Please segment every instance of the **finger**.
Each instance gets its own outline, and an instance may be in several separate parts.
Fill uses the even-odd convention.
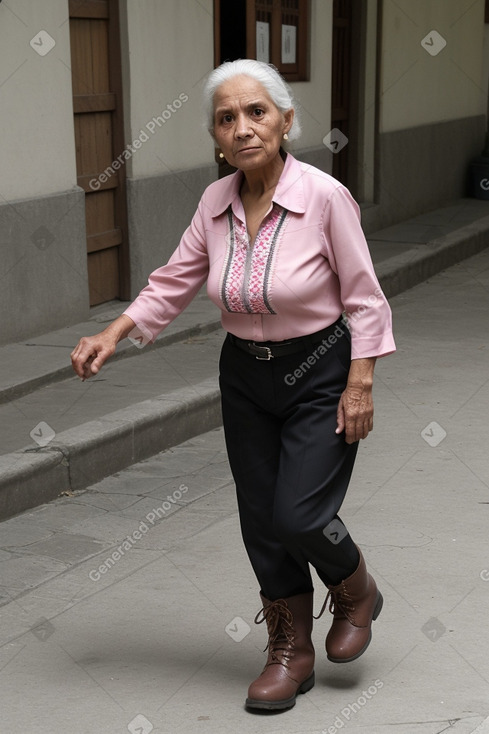
[[[350,416],[346,415],[345,418],[345,441],[350,444],[355,442],[357,439],[357,435],[356,422],[354,418]]]
[[[86,349],[86,339],[83,337],[77,344],[73,349],[70,356],[75,359],[80,353],[83,349],[85,347]]]
[[[359,430],[358,440],[359,439],[366,439],[373,428],[373,420],[370,418],[366,418],[363,422]]]
[[[75,372],[80,378],[85,379],[91,376],[90,366],[96,356],[96,352],[89,348],[86,348],[72,357],[72,365]]]
[[[346,419],[345,438],[346,442],[350,444],[357,442],[361,439],[365,438],[368,433],[367,427],[362,417],[357,415],[353,415]]]
[[[72,367],[77,376],[83,379],[86,377],[85,372],[85,363],[77,359],[72,359]]]
[[[94,359],[94,355],[90,355],[82,364],[82,368],[83,372],[85,378],[89,378],[92,374],[91,370],[91,366]]]
[[[97,374],[109,358],[113,355],[115,351],[115,347],[108,347],[103,345],[95,352],[91,364],[91,370],[93,374]]]
[[[99,371],[100,369],[103,365],[105,360],[100,357],[102,356],[98,355],[96,356],[98,357],[92,359],[89,364],[90,374],[92,375],[96,375]]]
[[[344,411],[341,399],[340,400],[337,411],[337,426],[335,431],[336,435],[342,433],[345,429],[345,418]]]

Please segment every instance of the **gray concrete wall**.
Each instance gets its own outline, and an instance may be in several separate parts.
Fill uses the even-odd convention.
[[[376,205],[365,209],[362,216],[364,229],[368,233],[438,207],[451,200],[468,195],[467,182],[468,163],[481,152],[484,143],[486,120],[484,115],[477,116],[420,126],[404,130],[397,130],[380,134],[376,159]]]
[[[291,150],[291,153],[298,159],[316,167],[326,172],[331,174],[333,162],[333,154],[324,144],[319,147],[313,147],[296,151]]]
[[[217,176],[217,165],[208,166],[162,175],[127,180],[127,193],[129,228],[131,283],[131,298],[136,297],[142,287],[146,285],[149,272],[166,263],[177,246],[182,235],[189,224],[204,190]]]
[[[15,342],[86,319],[89,312],[88,301],[88,284],[86,259],[84,191],[77,189],[59,194],[23,200],[12,200],[7,203],[0,203],[0,312],[2,316],[0,332],[0,344]]]

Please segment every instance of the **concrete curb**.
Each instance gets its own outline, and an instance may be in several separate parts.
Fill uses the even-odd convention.
[[[68,358],[64,366],[54,369],[48,367],[36,377],[18,382],[0,390],[0,404],[15,400],[33,392],[38,389],[68,378],[73,377],[73,371]],[[144,347],[146,352],[176,343],[184,340],[213,332],[221,328],[220,320],[210,319],[209,321],[185,327],[178,327],[169,332],[165,331],[157,338],[153,344],[148,344]],[[111,362],[134,356],[138,353],[139,349],[128,340],[125,340],[118,345],[116,353],[111,358]]]
[[[382,261],[376,265],[376,272],[386,297],[390,298],[422,282],[443,270],[489,247],[489,216],[432,241],[428,244],[415,246],[406,252],[387,260]]]
[[[220,393],[215,379],[200,382],[194,389],[185,388],[144,401],[60,433],[47,446],[34,449],[30,448],[0,456],[0,520],[56,498],[65,492],[84,488],[122,469],[220,425],[221,421]]]

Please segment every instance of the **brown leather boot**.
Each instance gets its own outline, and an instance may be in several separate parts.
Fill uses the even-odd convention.
[[[246,707],[261,709],[286,709],[294,706],[297,694],[309,691],[314,685],[314,649],[311,638],[313,619],[313,593],[312,592],[270,602],[262,596],[263,607],[254,620],[259,624],[266,620],[269,636],[267,661],[261,675],[250,685],[246,702]]]
[[[364,557],[359,549],[360,556],[359,564],[355,572],[349,577],[336,586],[328,586],[329,592],[319,617],[322,613],[330,597],[329,609],[334,615],[332,626],[326,638],[326,649],[328,660],[337,663],[343,663],[353,661],[362,655],[368,647],[372,637],[371,628],[372,621],[377,619],[383,604],[383,598],[372,576],[367,572]]]

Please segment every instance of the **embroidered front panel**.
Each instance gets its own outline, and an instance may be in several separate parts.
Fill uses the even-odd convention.
[[[221,279],[220,294],[225,307],[230,312],[275,314],[270,296],[274,260],[288,211],[274,204],[271,214],[257,233],[253,247],[249,247],[249,239],[245,224],[235,217],[230,207],[228,211],[229,232],[227,252]]]

